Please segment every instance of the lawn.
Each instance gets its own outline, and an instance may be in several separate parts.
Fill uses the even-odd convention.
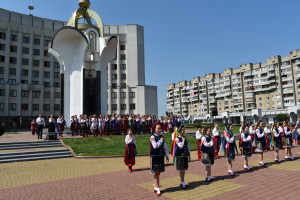
[[[63,140],[65,144],[73,149],[74,153],[78,156],[100,156],[119,155],[123,155],[125,151],[125,136],[107,136],[103,137],[94,137],[69,139],[65,138]],[[135,135],[136,140],[137,144],[137,154],[149,154],[150,148],[150,134],[143,134],[141,135]],[[196,138],[186,135],[188,139],[189,143],[191,149],[196,149],[197,145]],[[171,151],[172,141],[171,137],[171,133],[164,134],[167,144],[169,152]]]
[[[235,126],[234,124],[233,129],[233,131],[234,135],[238,135],[239,133],[240,126]],[[196,132],[197,130],[196,126],[194,129],[194,127],[192,128],[187,128],[186,130],[190,132],[192,130]],[[219,126],[218,129],[223,132],[224,132],[225,126]],[[213,130],[213,127],[212,128]]]

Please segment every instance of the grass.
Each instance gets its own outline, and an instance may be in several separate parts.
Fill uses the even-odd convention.
[[[90,137],[86,138],[70,139],[64,138],[63,140],[65,144],[73,149],[74,153],[78,156],[101,156],[120,155],[124,155],[125,151],[125,136],[106,136],[104,137]],[[150,134],[143,134],[141,135],[135,135],[136,140],[137,144],[137,154],[149,154],[150,148]],[[186,136],[189,142],[190,149],[196,149],[197,145],[196,138],[190,136],[186,134]],[[171,151],[172,141],[171,137],[172,133],[165,133],[164,136],[166,140],[169,152]]]
[[[233,126],[233,131],[234,135],[240,134],[239,133],[240,126]],[[224,132],[225,126],[219,126],[218,129],[222,132]],[[197,130],[196,126],[195,128],[186,128],[186,130],[192,130],[196,132]],[[212,128],[213,130],[213,127]]]
[[[4,134],[20,134],[20,132],[4,132]]]

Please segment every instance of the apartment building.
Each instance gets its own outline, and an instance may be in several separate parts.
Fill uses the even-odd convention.
[[[255,64],[251,63],[244,64],[235,69],[230,68],[225,69],[223,73],[214,73],[206,74],[205,77],[196,77],[191,81],[182,81],[177,84],[171,84],[167,86],[167,109],[177,115],[183,115],[195,119],[209,120],[224,119],[224,118],[233,120],[238,123],[240,120],[246,121],[247,116],[249,121],[253,121],[253,117],[259,118],[264,117],[269,121],[273,121],[274,116],[279,113],[287,113],[292,115],[294,120],[299,113],[300,97],[300,50],[295,50],[290,52],[289,56],[283,57],[278,55],[267,58],[267,62]]]
[[[14,122],[18,124],[26,124],[40,113],[46,116],[52,115],[57,116],[61,113],[61,99],[60,68],[59,64],[56,60],[48,51],[48,46],[51,41],[54,34],[61,28],[66,26],[66,22],[42,18],[18,13],[11,11],[0,9],[0,120],[8,125]],[[157,115],[158,110],[157,105],[157,87],[145,85],[144,37],[144,27],[137,25],[106,25],[104,28],[104,36],[118,36],[120,44],[115,58],[108,66],[108,113],[135,114],[150,114]]]

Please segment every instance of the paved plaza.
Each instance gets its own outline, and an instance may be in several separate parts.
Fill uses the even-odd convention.
[[[200,161],[196,161],[196,151],[192,151],[192,158],[186,176],[186,181],[190,186],[187,190],[182,190],[179,186],[179,177],[174,165],[167,165],[166,172],[161,175],[162,193],[162,197],[156,197],[153,191],[153,176],[149,172],[149,157],[137,157],[134,173],[129,173],[124,163],[122,158],[82,159],[69,158],[0,164],[0,199],[115,199],[223,199],[299,199],[300,179],[300,147],[293,148],[295,161],[283,161],[281,164],[273,163],[273,152],[264,153],[265,157],[266,167],[258,166],[258,155],[256,154],[251,157],[250,164],[254,169],[250,172],[243,171],[243,158],[238,155],[234,164],[234,169],[238,174],[234,177],[228,176],[227,171],[226,160],[222,157],[216,160],[215,164],[212,169],[212,173],[214,181],[210,183],[205,183],[205,170]],[[283,149],[280,153],[280,159],[284,159]]]

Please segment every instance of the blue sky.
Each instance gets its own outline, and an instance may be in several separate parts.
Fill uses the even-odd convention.
[[[285,1],[273,0],[91,0],[91,8],[99,13],[106,25],[138,24],[144,26],[145,32],[146,84],[158,86],[158,94],[159,114],[162,115],[166,110],[166,86],[171,83],[176,83],[182,80],[190,80],[197,76],[202,76],[208,73],[220,73],[228,67],[236,68],[245,63],[254,63],[265,62],[267,57],[275,55],[287,56],[290,51],[300,48],[299,39],[300,28],[299,23],[299,13],[300,1],[292,0]],[[78,0],[32,0],[35,7],[34,16],[67,21],[78,5]],[[31,0],[9,0],[2,4],[2,8],[22,13],[29,14],[27,7]]]

